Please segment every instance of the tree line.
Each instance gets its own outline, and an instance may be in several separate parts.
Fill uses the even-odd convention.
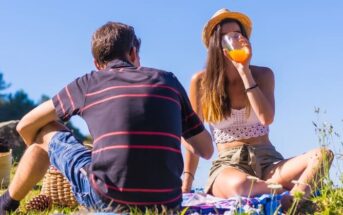
[[[0,122],[3,122],[11,120],[20,120],[24,115],[37,106],[46,100],[51,99],[46,95],[42,95],[38,102],[36,102],[29,97],[27,93],[23,90],[18,90],[13,93],[4,93],[4,90],[8,89],[12,85],[6,82],[4,78],[4,74],[0,71]],[[79,140],[84,141],[86,137],[81,133],[79,129],[74,126],[71,122],[65,123],[69,128],[73,130],[74,133]]]

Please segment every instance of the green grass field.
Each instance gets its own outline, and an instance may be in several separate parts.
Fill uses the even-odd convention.
[[[340,135],[336,132],[331,124],[325,123],[314,123],[316,132],[318,137],[319,146],[329,147],[334,151],[335,157],[333,164],[338,172],[335,173],[339,180],[334,183],[329,176],[329,169],[327,165],[324,165],[323,172],[324,170],[323,176],[319,181],[319,185],[313,189],[319,191],[321,195],[313,196],[306,200],[303,199],[301,193],[297,194],[295,197],[295,201],[286,214],[294,215],[297,214],[333,215],[339,215],[343,214],[343,173],[340,168],[340,164],[342,164],[343,158],[342,150],[343,148],[343,142]],[[34,197],[40,194],[41,186],[41,181],[26,197],[21,203],[20,208],[11,214],[86,214],[90,212],[80,207],[72,208],[53,206],[48,210],[42,211],[27,211],[25,207],[27,203]],[[126,212],[132,214],[143,214],[148,215],[157,214],[157,210],[148,210],[144,212],[145,213],[133,208]],[[174,211],[163,211],[158,214],[185,214],[186,210],[178,212]],[[16,168],[14,164],[11,175],[13,176]],[[5,189],[0,189],[0,193],[4,193]],[[233,214],[239,214],[238,212]]]

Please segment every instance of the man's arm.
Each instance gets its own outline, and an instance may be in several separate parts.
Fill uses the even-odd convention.
[[[210,159],[213,153],[214,149],[213,150],[212,140],[211,136],[207,130],[203,130],[203,131],[196,135],[192,137],[182,141],[182,142],[187,150],[188,151],[192,154],[195,155],[197,155],[205,159]]]
[[[190,192],[191,188],[195,175],[199,160],[199,156],[203,153],[202,155],[205,159],[209,159],[213,153],[213,149],[212,140],[210,135],[205,129],[204,131],[187,140],[187,141],[183,139],[182,142],[186,149],[185,157],[184,162],[184,174],[183,179],[182,192]],[[198,115],[202,121],[202,114],[200,104],[200,87],[201,77],[200,79],[202,73],[198,73],[193,77],[191,81],[190,92],[190,101],[192,106],[194,110]],[[197,149],[199,146],[200,150],[198,152]]]
[[[185,146],[186,150],[184,162],[184,171],[182,188],[182,192],[190,192],[195,175],[199,160],[199,156],[205,159],[210,159],[213,153],[213,149],[212,140],[210,134],[206,131],[208,130],[205,130],[200,133],[186,140],[182,139],[182,144]]]
[[[184,161],[184,170],[182,187],[182,191],[183,193],[190,192],[191,190],[192,184],[195,178],[195,175],[196,171],[199,161],[199,156],[190,152],[187,148],[186,151]],[[182,139],[184,145],[186,144],[184,139]]]
[[[18,124],[16,129],[27,145],[31,145],[34,141],[40,129],[49,123],[58,120],[54,105],[51,99],[41,104],[32,110],[23,117]]]
[[[206,159],[210,159],[213,153],[213,147],[212,140],[211,136],[207,130],[206,129],[201,132],[189,138],[184,138],[182,142],[185,146],[188,151],[194,155],[195,154]],[[195,74],[192,78],[190,86],[190,93],[189,100],[191,107],[190,107],[196,114],[200,120],[200,121],[204,121],[203,120],[200,101],[201,95],[200,89],[201,83],[201,78],[203,74],[203,72],[198,72],[200,73]]]

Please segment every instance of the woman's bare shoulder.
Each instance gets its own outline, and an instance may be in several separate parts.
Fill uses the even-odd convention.
[[[199,71],[194,74],[193,73],[192,80],[192,81],[196,81],[201,80],[205,72],[205,70],[200,70],[202,71]]]
[[[261,75],[273,75],[273,73],[272,69],[268,67],[264,67],[260,66],[251,65],[250,68],[253,73],[257,73]]]
[[[272,70],[273,69],[267,68],[269,67],[265,67],[252,65],[250,67],[252,74],[254,77],[255,78],[262,81],[265,80],[267,81],[274,80],[274,74]]]
[[[204,72],[204,70],[200,71],[199,71],[194,74],[191,79],[191,85],[195,85],[199,86],[199,83],[200,85],[202,79],[204,75],[205,70]]]

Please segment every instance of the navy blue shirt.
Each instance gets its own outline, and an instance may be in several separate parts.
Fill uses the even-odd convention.
[[[172,207],[179,205],[182,199],[181,187],[182,183],[180,177],[183,171],[183,161],[180,146],[181,136],[187,139],[203,131],[205,127],[192,109],[186,93],[183,87],[172,73],[150,68],[137,68],[125,61],[115,60],[108,64],[107,68],[101,71],[94,71],[79,78],[68,85],[52,98],[58,115],[63,120],[67,120],[73,115],[79,115],[86,121],[91,135],[94,139],[92,154],[92,162],[89,176],[92,186],[104,201],[122,204],[142,206],[157,205],[165,205]]]

